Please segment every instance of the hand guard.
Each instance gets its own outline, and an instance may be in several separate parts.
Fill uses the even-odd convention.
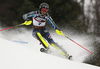
[[[26,21],[22,24],[27,25],[29,25],[33,22],[31,21]]]
[[[63,32],[57,29],[56,28],[56,33],[60,35],[64,35]]]

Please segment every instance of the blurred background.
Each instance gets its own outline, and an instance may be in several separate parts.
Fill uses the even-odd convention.
[[[48,3],[50,7],[49,12],[48,12],[51,17],[52,17],[55,22],[59,27],[64,29],[66,30],[68,29],[69,30],[73,30],[73,31],[78,33],[79,34],[83,34],[81,33],[85,34],[90,35],[94,38],[93,46],[94,45],[96,52],[96,54],[95,54],[93,59],[87,59],[89,60],[84,62],[85,63],[92,64],[98,66],[100,66],[100,0],[0,0],[0,27],[7,27],[14,26],[20,24],[24,22],[23,17],[22,19],[23,14],[33,11],[39,10],[39,5],[43,2],[44,2]],[[32,25],[28,26],[22,26],[28,29],[32,29]],[[47,27],[49,27],[48,23],[47,22]],[[94,60],[94,58],[95,58],[97,59]],[[64,28],[68,28],[66,29]]]

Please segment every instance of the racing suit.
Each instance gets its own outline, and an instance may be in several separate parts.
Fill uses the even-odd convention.
[[[54,40],[51,38],[50,34],[46,28],[45,25],[46,25],[46,21],[48,21],[48,23],[50,23],[52,27],[54,28],[54,30],[59,29],[57,25],[55,23],[51,17],[51,16],[49,16],[49,14],[47,13],[44,15],[41,14],[40,11],[33,11],[23,15],[24,20],[26,20],[31,17],[33,21],[33,26],[34,26],[32,35],[33,35],[33,37],[37,38],[42,44],[45,48],[48,48],[49,47],[49,44],[50,44],[57,49],[61,51],[63,55],[66,55],[67,52],[63,48],[56,43],[54,42]],[[46,41],[44,39],[45,38],[48,42],[47,44]],[[48,43],[50,43],[48,44]],[[42,38],[43,37],[43,38]]]

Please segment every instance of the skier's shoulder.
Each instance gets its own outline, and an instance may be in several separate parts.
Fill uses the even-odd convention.
[[[48,14],[50,13],[46,13],[46,18],[50,18],[52,17]]]
[[[27,14],[37,14],[37,11],[32,11]]]
[[[50,16],[49,13],[46,13],[46,16],[49,17]]]

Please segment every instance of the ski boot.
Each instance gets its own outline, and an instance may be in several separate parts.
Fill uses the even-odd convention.
[[[65,55],[66,58],[70,60],[72,59],[72,55],[66,54],[68,55]]]
[[[49,48],[45,49],[46,48],[40,48],[40,51],[46,53],[51,53],[53,51]]]

